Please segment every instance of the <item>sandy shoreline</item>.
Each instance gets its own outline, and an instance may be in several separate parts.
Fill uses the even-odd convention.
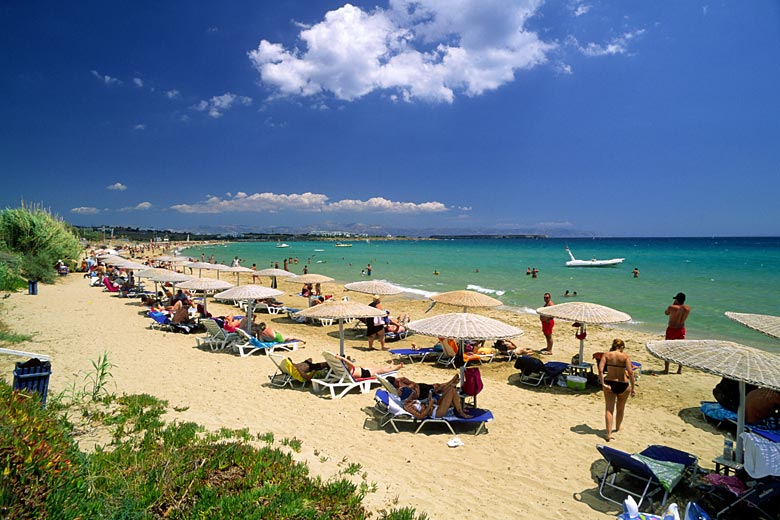
[[[312,473],[329,479],[353,461],[361,464],[366,483],[377,483],[377,492],[368,494],[364,502],[370,510],[411,505],[436,520],[457,516],[471,518],[613,518],[617,507],[598,497],[597,478],[605,466],[594,445],[604,443],[603,397],[597,392],[578,393],[564,388],[534,388],[517,384],[517,370],[502,360],[482,367],[484,386],[478,404],[493,411],[495,418],[486,435],[460,434],[465,446],[453,449],[445,445],[451,434],[433,426],[418,434],[379,430],[372,416],[373,394],[351,394],[335,402],[303,390],[278,389],[267,384],[274,365],[264,355],[247,358],[196,349],[195,337],[152,330],[137,300],[112,297],[74,273],[49,286],[40,286],[37,297],[17,292],[3,302],[4,318],[14,332],[34,334],[34,340],[16,348],[52,356],[51,393],[69,387],[77,373],[91,369],[90,361],[108,351],[117,393],[150,393],[185,411],[169,413],[168,420],[193,421],[210,428],[247,428],[252,434],[272,432],[277,440],[294,437],[303,441],[299,458],[308,462]],[[641,376],[636,397],[629,401],[623,428],[611,445],[632,453],[652,444],[664,444],[696,454],[705,468],[722,450],[722,435],[701,420],[699,401],[709,399],[717,378],[687,369],[684,375]],[[284,316],[266,316],[279,332],[307,340],[304,348],[290,355],[295,361],[310,357],[320,360],[322,350],[338,351],[338,327],[295,324]],[[589,326],[586,359],[595,351],[606,350],[615,336],[626,340],[626,352],[646,370],[660,370],[663,363],[647,355],[644,344],[661,336]],[[498,310],[480,312],[524,329],[520,344],[538,350],[544,344],[537,317]],[[580,347],[569,324],[561,321],[555,328],[555,355],[543,360],[569,361]],[[387,352],[366,351],[366,339],[355,336],[348,327],[346,351],[365,367],[390,361]],[[428,363],[405,366],[402,373],[415,381],[440,382],[449,379],[454,371]],[[429,302],[388,296],[382,304],[395,315],[404,311],[414,319],[423,317]],[[291,306],[305,306],[304,299],[292,295],[299,287],[282,283],[282,301]],[[1,355],[0,368],[8,382],[11,378],[14,357]],[[208,309],[216,315],[236,309],[210,300]],[[429,343],[428,338],[412,336],[392,347]],[[323,291],[341,296],[342,287],[328,284]],[[368,296],[350,293],[352,300],[368,301]],[[455,311],[439,305],[430,314]],[[251,282],[251,276],[242,275],[242,284]]]

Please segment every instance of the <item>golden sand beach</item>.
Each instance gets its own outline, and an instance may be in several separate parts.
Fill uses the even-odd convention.
[[[4,303],[5,320],[14,331],[34,335],[34,340],[18,348],[52,356],[51,392],[63,391],[105,351],[113,365],[114,393],[149,393],[171,403],[168,420],[193,421],[209,428],[247,428],[252,434],[272,432],[277,440],[295,437],[303,442],[297,458],[307,463],[313,474],[329,479],[347,464],[359,463],[363,470],[355,477],[377,485],[364,502],[370,511],[410,505],[434,519],[461,518],[590,518],[614,518],[618,508],[598,496],[598,480],[606,466],[594,446],[604,443],[604,404],[601,392],[520,385],[513,364],[498,360],[480,367],[485,388],[478,398],[480,407],[490,409],[496,418],[481,436],[458,432],[464,446],[448,448],[449,432],[434,425],[417,434],[381,429],[372,415],[373,393],[353,393],[334,401],[305,390],[270,387],[268,377],[276,368],[266,356],[243,357],[196,348],[196,336],[150,330],[150,320],[137,299],[120,298],[91,286],[76,272],[40,289],[38,296],[14,293]],[[699,401],[710,400],[717,378],[687,369],[683,375],[642,375],[634,398],[629,399],[624,424],[610,445],[627,452],[637,452],[652,444],[663,444],[692,453],[700,458],[700,465],[710,468],[722,449],[722,434],[701,420]],[[338,326],[296,324],[283,315],[264,316],[282,334],[304,339],[307,344],[289,356],[297,361],[310,357],[320,361],[322,350],[339,351]],[[607,350],[614,337],[626,341],[626,352],[647,371],[663,369],[663,363],[647,355],[644,343],[659,336],[593,326],[587,332],[586,359],[595,351]],[[537,317],[500,310],[477,311],[525,330],[518,344],[539,350],[545,344]],[[346,351],[362,367],[390,362],[388,352],[368,351],[366,340],[347,327]],[[544,360],[570,361],[580,346],[573,328],[561,321],[555,327],[555,352]],[[400,373],[416,381],[443,382],[451,378],[455,370],[428,363],[406,365]],[[383,308],[418,319],[426,316],[427,301],[404,299],[403,295],[384,298]],[[306,300],[295,295],[300,286],[280,281],[281,299],[287,306],[302,307]],[[389,347],[432,346],[431,337],[412,336]],[[209,310],[215,315],[227,314],[237,309],[210,299]],[[9,381],[15,357],[1,355],[0,368]],[[337,297],[344,295],[342,286],[327,283],[322,290]],[[458,311],[439,304],[428,315]],[[87,435],[79,439],[84,447],[102,440]],[[352,300],[369,301],[369,296],[349,293]],[[251,276],[242,275],[242,284],[251,282]]]

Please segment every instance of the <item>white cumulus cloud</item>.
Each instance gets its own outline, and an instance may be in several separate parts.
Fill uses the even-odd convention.
[[[264,39],[247,56],[260,74],[261,80],[284,96],[310,96],[326,92],[342,100],[354,100],[378,90],[386,90],[393,96],[409,101],[419,99],[436,102],[453,102],[456,92],[475,97],[514,80],[516,72],[547,62],[548,53],[557,47],[554,43],[543,42],[536,33],[525,28],[526,21],[534,15],[542,2],[538,0],[390,0],[388,7],[365,11],[349,4],[326,14],[323,20],[310,26],[300,24],[299,43],[291,49]]]
[[[144,124],[137,124],[133,126],[134,131],[135,130],[144,130],[146,129],[146,125]]]
[[[133,77],[133,82],[137,87],[142,88],[144,85],[143,79],[136,77],[134,79]]]
[[[165,92],[165,96],[169,99],[175,99],[179,97],[180,97],[180,92],[176,89],[172,89]]]
[[[630,31],[616,37],[605,43],[601,44],[592,42],[582,46],[575,38],[570,39],[580,52],[586,56],[594,57],[624,54],[628,53],[629,42],[645,33],[645,29],[639,29],[634,31]]]
[[[122,191],[126,190],[127,186],[119,182],[114,183],[114,184],[107,186],[107,189],[111,190]]]
[[[152,206],[151,202],[145,201],[140,203],[135,206],[125,207],[120,210],[124,212],[129,211],[141,211],[150,209]]]
[[[100,209],[99,209],[95,207],[75,207],[70,210],[71,213],[82,214],[96,214],[100,212]]]
[[[219,118],[228,110],[237,105],[248,106],[252,104],[252,98],[247,96],[239,96],[230,92],[218,96],[214,96],[208,100],[202,100],[192,107],[194,110],[207,112],[211,118]]]
[[[116,78],[112,77],[108,75],[103,75],[99,73],[99,72],[95,70],[91,70],[91,74],[100,81],[106,85],[117,85],[122,84],[122,81]]]
[[[577,17],[587,14],[590,10],[592,6],[586,3],[581,0],[574,0],[569,6],[569,7],[576,18]]]
[[[376,197],[365,200],[346,199],[329,203],[329,199],[326,195],[308,192],[299,194],[279,194],[266,192],[250,194],[239,192],[234,195],[228,194],[224,197],[210,196],[201,202],[190,204],[180,204],[171,207],[175,210],[184,213],[262,212],[298,211],[311,212],[376,212],[399,213],[420,213],[443,212],[448,210],[446,206],[439,202],[428,202],[418,203],[393,201],[380,197]]]

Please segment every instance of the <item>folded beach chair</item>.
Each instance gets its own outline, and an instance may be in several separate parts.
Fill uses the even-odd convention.
[[[669,494],[682,479],[687,470],[691,472],[690,485],[694,483],[698,469],[698,459],[694,455],[665,446],[653,445],[634,455],[603,445],[595,446],[607,463],[599,488],[600,497],[620,505],[628,495],[635,497],[640,508],[645,498],[650,499],[663,490],[662,506],[666,503]],[[604,493],[606,488],[622,492],[618,499],[612,498]],[[625,487],[633,484],[633,488]]]
[[[531,356],[521,356],[515,362],[514,367],[520,370],[520,383],[532,386],[538,386],[547,381],[547,386],[551,387],[568,367],[569,365],[563,362],[550,362],[544,363],[540,360]]]
[[[365,378],[354,377],[344,363],[333,354],[327,351],[322,353],[323,357],[330,367],[330,372],[325,378],[312,378],[313,391],[320,393],[324,387],[329,390],[331,398],[336,399],[342,397],[355,388],[359,389],[361,393],[366,393],[370,390],[372,385],[379,385],[380,383],[375,377]],[[395,371],[383,375],[388,376],[396,375]]]
[[[218,351],[224,349],[238,339],[239,335],[233,332],[228,332],[221,328],[215,320],[210,318],[200,321],[205,326],[207,333],[205,336],[196,339],[198,346],[204,345],[208,345],[212,351]]]
[[[283,342],[279,343],[275,342],[264,342],[249,334],[240,328],[235,331],[239,338],[230,345],[241,357],[247,357],[256,352],[271,353],[275,350],[293,351],[297,350],[299,341]]]
[[[399,432],[398,424],[411,424],[416,426],[415,433],[419,432],[423,427],[429,424],[444,424],[454,436],[455,434],[453,424],[466,424],[477,426],[473,434],[478,435],[484,430],[485,424],[493,420],[492,411],[475,408],[468,408],[468,414],[473,416],[467,419],[459,417],[453,414],[440,418],[417,419],[403,408],[403,403],[398,395],[390,393],[388,389],[377,389],[375,396],[375,412],[380,415],[380,427],[390,424],[395,432]]]
[[[298,371],[289,357],[285,358],[277,354],[268,353],[268,356],[277,368],[273,375],[269,375],[270,384],[282,388],[289,385],[291,388],[295,388],[296,383],[300,383],[299,388],[305,387],[307,381]]]
[[[425,361],[426,357],[430,355],[434,357],[440,354],[440,351],[438,351],[433,348],[427,348],[413,349],[393,349],[389,350],[389,353],[402,359],[406,358],[411,363],[419,362],[421,363]]]

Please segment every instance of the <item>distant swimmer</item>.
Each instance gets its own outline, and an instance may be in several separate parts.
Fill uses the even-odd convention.
[[[565,297],[569,297],[570,295],[570,291],[568,290],[566,290],[563,296]]]
[[[433,275],[438,276],[440,274],[438,270],[434,270],[433,273]]]
[[[526,274],[528,276],[530,276],[532,273],[531,267],[527,267]]]
[[[638,268],[635,267],[632,272],[634,278],[638,278],[639,276],[639,272]]]
[[[477,269],[476,267],[475,272],[475,273],[479,273],[480,272],[478,267]]]

